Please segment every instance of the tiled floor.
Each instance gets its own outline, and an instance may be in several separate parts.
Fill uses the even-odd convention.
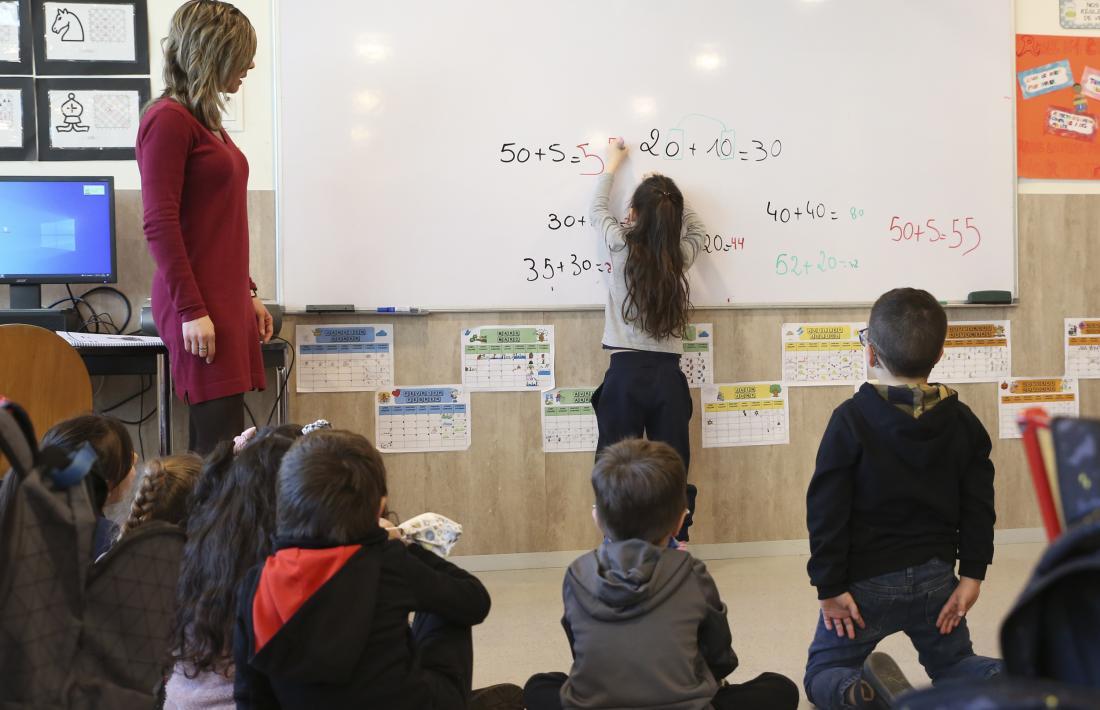
[[[707,564],[728,606],[735,649],[742,663],[730,681],[745,681],[765,670],[782,672],[800,685],[807,649],[816,622],[818,605],[805,573],[806,557],[789,556],[712,561]],[[562,568],[531,570],[477,573],[492,594],[493,609],[487,622],[475,629],[475,687],[502,682],[522,684],[534,672],[569,670],[570,652],[560,624]],[[999,624],[1025,583],[1044,546],[1037,544],[999,545],[980,599],[968,618],[977,653],[999,656]],[[898,635],[885,641],[879,649],[892,654],[915,685],[929,683],[906,636]],[[802,707],[812,707],[804,698]]]

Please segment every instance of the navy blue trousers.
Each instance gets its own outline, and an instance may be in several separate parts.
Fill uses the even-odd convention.
[[[642,438],[667,443],[679,453],[687,470],[690,465],[689,424],[694,411],[688,382],[679,365],[680,355],[673,353],[630,351],[614,353],[603,382],[593,394],[592,403],[597,416],[599,431],[597,458],[602,449],[626,438]],[[696,487],[688,484],[689,515],[678,538],[686,542],[695,509]]]

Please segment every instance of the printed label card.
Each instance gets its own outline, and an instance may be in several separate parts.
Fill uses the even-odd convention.
[[[1051,106],[1048,110],[1045,129],[1047,133],[1067,138],[1084,141],[1095,141],[1097,130],[1097,122],[1094,115],[1082,113],[1077,113],[1069,109]]]
[[[1064,323],[1064,338],[1065,376],[1091,379],[1100,378],[1100,319],[1074,318],[1065,318]]]
[[[1086,67],[1082,73],[1081,82],[1081,91],[1087,97],[1100,100],[1100,70],[1092,67]],[[1100,0],[1096,1],[1100,4]]]
[[[859,331],[866,327],[864,323],[784,323],[781,327],[783,380],[790,386],[848,385],[863,382],[866,378],[866,369],[864,349],[859,340]]]
[[[467,450],[471,443],[471,413],[469,391],[460,385],[431,385],[433,386],[403,387],[376,393],[376,444],[382,453],[396,453]]]
[[[681,369],[684,373],[690,387],[699,387],[706,384],[713,384],[714,380],[713,349],[713,324],[709,323],[688,324],[685,332],[683,342],[684,353],[680,361]]]
[[[297,392],[340,392],[373,391],[392,388],[394,380],[393,324],[359,324],[353,325],[334,324],[330,325],[296,325],[296,346]]]
[[[490,391],[521,391],[550,389],[554,387],[554,325],[528,325],[524,326],[484,326],[461,330],[463,385],[473,390]]]
[[[789,444],[789,407],[784,384],[777,382],[752,382],[703,386],[701,390],[702,416],[702,444],[704,448]]]
[[[1010,321],[1005,320],[984,322],[972,321],[949,322],[944,355],[928,377],[930,382],[944,383],[997,382],[1011,375]]]
[[[1100,29],[1100,0],[1059,0],[1059,15],[1061,27],[1068,29]]]
[[[598,439],[598,427],[595,413],[591,400],[595,387],[588,388],[557,388],[543,392],[542,419],[543,451],[547,453],[568,452],[592,452],[596,450]]]
[[[1007,378],[1000,381],[999,388],[999,437],[1003,439],[1022,438],[1017,422],[1017,416],[1023,411],[1030,408],[1043,408],[1050,416],[1079,417],[1079,393],[1077,378],[1060,377],[1058,378]]]
[[[1069,60],[1062,60],[1056,62],[1018,72],[1018,80],[1024,98],[1029,99],[1064,88],[1072,86],[1074,82]]]

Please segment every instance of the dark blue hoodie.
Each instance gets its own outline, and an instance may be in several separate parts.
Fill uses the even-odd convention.
[[[947,387],[934,404],[913,400],[922,396],[920,388],[890,387],[882,395],[869,383],[835,410],[820,443],[815,471],[807,494],[807,519],[811,548],[808,572],[821,600],[847,592],[850,583],[911,567],[937,557],[952,564],[959,559],[959,575],[981,580],[993,556],[994,508],[994,466],[990,459],[991,441],[982,423]]]

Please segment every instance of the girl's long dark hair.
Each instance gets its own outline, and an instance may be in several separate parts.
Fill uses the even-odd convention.
[[[177,591],[178,608],[174,633],[175,661],[183,661],[188,678],[206,670],[227,673],[231,664],[230,658],[239,586],[248,570],[261,562],[271,553],[276,526],[276,497],[278,468],[284,455],[294,442],[292,438],[273,432],[260,434],[234,459],[232,442],[221,443],[207,458],[193,497],[187,528],[187,538]]]
[[[634,221],[625,236],[628,251],[624,271],[627,293],[622,305],[622,315],[625,321],[633,324],[656,339],[681,338],[690,315],[690,295],[681,243],[684,203],[681,192],[670,178],[656,174],[644,180],[635,190],[632,200]]]

